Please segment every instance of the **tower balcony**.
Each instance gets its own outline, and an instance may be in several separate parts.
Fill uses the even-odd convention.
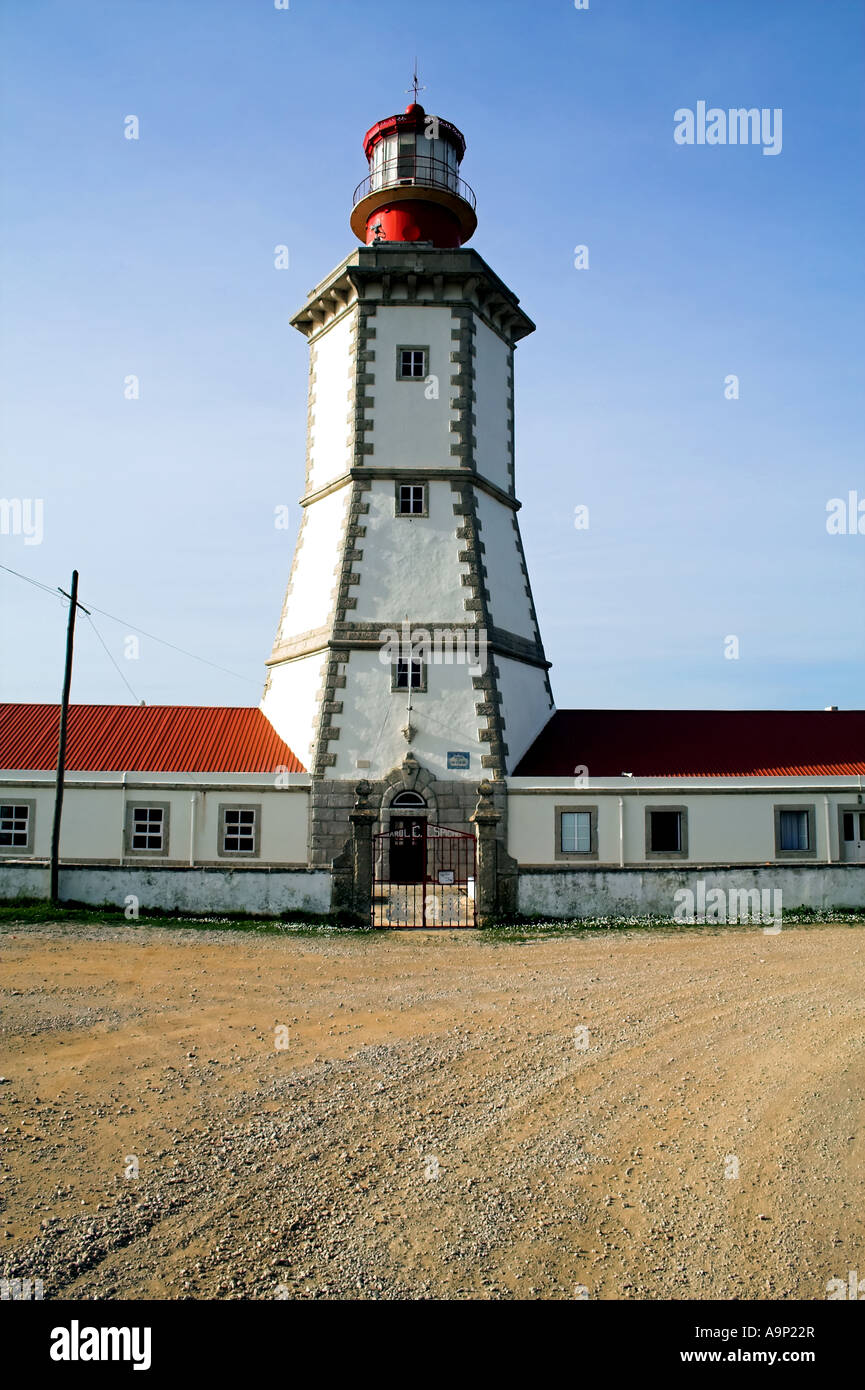
[[[400,240],[426,239],[427,225],[431,228],[431,238],[439,244],[460,245],[470,238],[477,226],[475,192],[459,175],[451,162],[411,151],[406,151],[378,163],[354,191],[350,225],[358,239],[369,244],[375,239],[376,214],[381,214],[384,239],[391,239],[392,215],[400,204],[411,204],[402,210],[396,238]],[[438,216],[456,222],[455,239],[439,242],[439,226],[434,210],[440,209]]]
[[[449,162],[426,155],[401,154],[380,165],[357,185],[351,202],[354,208],[368,195],[386,189],[390,190],[405,187],[419,187],[445,190],[463,199],[474,212],[476,208],[476,196],[470,186],[459,177]]]

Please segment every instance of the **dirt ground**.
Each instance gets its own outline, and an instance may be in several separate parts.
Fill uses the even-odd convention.
[[[5,927],[2,932],[0,1263],[4,1276],[42,1278],[45,1298],[825,1299],[827,1281],[865,1270],[863,1080],[863,928],[842,927],[612,932],[521,943],[492,941],[470,931],[308,937],[64,924]]]

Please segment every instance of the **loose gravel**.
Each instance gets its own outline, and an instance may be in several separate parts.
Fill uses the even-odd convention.
[[[463,931],[285,938],[243,932],[64,924],[6,925],[2,930],[0,1273],[43,1280],[44,1298],[445,1299],[822,1299],[828,1280],[865,1268],[863,1068],[862,927],[806,927],[766,935],[758,928],[614,932],[514,943]]]

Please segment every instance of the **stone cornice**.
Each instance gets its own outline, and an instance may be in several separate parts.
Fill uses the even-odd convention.
[[[278,644],[265,664],[269,667],[288,661],[298,660],[323,651],[378,650],[382,644],[380,633],[391,630],[402,633],[402,619],[378,622],[356,621],[335,622],[332,627],[319,629]],[[549,670],[550,665],[541,649],[535,642],[501,628],[493,627],[488,630],[487,641],[489,652]],[[427,630],[431,635],[439,631],[478,631],[482,625],[475,622],[454,622],[413,620],[410,627],[414,630]]]
[[[448,249],[390,244],[386,247],[359,247],[310,293],[305,304],[289,322],[308,338],[315,337],[358,303],[398,306],[407,304],[470,308],[510,346],[534,331],[534,323],[519,306],[519,300],[476,251],[470,248]]]
[[[412,466],[401,469],[360,466],[336,477],[321,487],[299,499],[299,505],[304,508],[357,480],[370,480],[403,481],[407,480],[430,481],[435,480],[468,482],[514,511],[521,510],[522,503],[482,475],[457,468],[419,467]]]

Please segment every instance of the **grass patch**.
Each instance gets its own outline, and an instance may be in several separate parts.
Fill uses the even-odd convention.
[[[0,923],[27,924],[66,922],[134,927],[140,926],[216,930],[241,930],[264,934],[313,936],[343,934],[367,934],[372,930],[347,913],[325,913],[317,914],[291,910],[269,917],[240,912],[228,913],[192,913],[177,909],[168,910],[156,908],[141,910],[137,918],[128,918],[123,909],[109,903],[94,905],[68,901],[56,907],[45,900],[26,897],[18,897],[0,902]]]
[[[245,931],[257,934],[300,936],[368,935],[389,929],[372,927],[346,912],[312,914],[291,909],[271,917],[242,912],[200,913],[154,908],[141,911],[137,918],[127,918],[123,909],[109,903],[94,905],[68,901],[55,908],[45,900],[21,896],[0,902],[0,924],[20,925],[58,922],[132,927],[143,926],[173,929]],[[481,929],[481,938],[494,942],[519,942],[566,936],[639,930],[668,932],[715,931],[738,927],[743,930],[762,929],[762,923],[728,923],[709,920],[704,923],[686,923],[661,914],[618,915],[607,914],[584,918],[557,919],[540,916],[514,916],[490,922]],[[821,909],[799,907],[782,911],[782,927],[817,925],[865,925],[865,908],[856,909],[836,907]]]
[[[735,926],[745,930],[763,929],[762,922],[727,923],[723,921],[708,920],[704,922],[688,923],[660,914],[619,915],[609,914],[585,918],[555,919],[538,916],[516,916],[489,923],[483,930],[483,935],[491,940],[512,941],[528,941],[543,938],[626,930],[658,930],[684,932],[699,930],[716,931]],[[865,908],[834,907],[823,909],[800,907],[782,910],[782,927],[809,925],[865,925]]]

